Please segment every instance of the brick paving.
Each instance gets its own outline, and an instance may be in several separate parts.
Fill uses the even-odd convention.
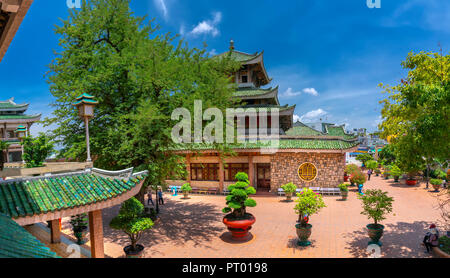
[[[297,238],[294,225],[298,217],[293,210],[295,203],[285,203],[283,197],[254,197],[259,206],[247,210],[258,219],[252,229],[252,239],[246,242],[235,242],[230,239],[230,234],[221,222],[223,215],[221,211],[225,203],[224,196],[204,196],[194,195],[188,200],[182,200],[182,196],[174,197],[165,194],[166,205],[161,207],[161,222],[145,235],[140,243],[146,247],[145,257],[150,258],[238,258],[242,257],[255,258],[329,258],[368,257],[367,244],[369,240],[365,226],[371,222],[361,213],[361,201],[357,199],[356,189],[351,189],[348,200],[342,202],[338,196],[324,197],[327,206],[318,214],[311,217],[310,222],[314,227],[311,238],[312,246],[304,248],[296,246]],[[430,256],[424,252],[424,248],[420,245],[427,228],[432,222],[440,226],[440,217],[437,205],[436,195],[425,189],[423,184],[414,187],[406,186],[402,180],[398,185],[391,180],[386,181],[379,177],[374,177],[366,184],[365,189],[378,188],[388,192],[394,199],[394,213],[381,223],[386,227],[382,240],[381,256],[390,258],[401,257],[420,258]],[[105,240],[105,252],[108,257],[123,257],[123,247],[128,245],[128,239],[123,233],[109,228],[108,223],[118,212],[119,206],[103,211],[103,217]],[[67,219],[65,219],[64,228],[67,233]]]

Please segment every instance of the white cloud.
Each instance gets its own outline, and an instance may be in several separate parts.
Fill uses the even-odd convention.
[[[212,49],[209,53],[210,56],[215,56],[219,54],[217,52],[216,49]]]
[[[165,0],[154,0],[154,3],[157,7],[162,13],[165,19],[167,20],[168,18],[168,11],[167,6]]]
[[[294,91],[290,86],[285,92],[280,95],[282,97],[287,98],[291,98],[300,96],[303,92],[304,93],[314,96],[318,96],[319,95],[316,89],[314,88],[306,88],[301,91]]]
[[[217,12],[213,14],[213,18],[210,20],[206,20],[201,22],[196,25],[190,33],[191,34],[195,36],[201,35],[205,35],[210,34],[214,37],[215,37],[220,34],[220,32],[217,26],[221,22],[222,18],[222,14],[221,12]]]
[[[294,92],[292,88],[288,88],[285,92],[281,94],[281,98],[282,97],[288,98],[293,97],[299,96],[303,93],[300,91]]]
[[[304,90],[303,88],[303,92],[307,94],[309,94],[314,96],[318,96],[319,94],[315,88],[305,88]]]
[[[294,122],[295,123],[297,122],[300,121],[301,117],[297,115],[295,115],[293,116]]]
[[[300,121],[303,122],[316,122],[321,120],[325,116],[329,113],[327,112],[322,109],[318,109],[316,110],[311,111],[300,117]]]

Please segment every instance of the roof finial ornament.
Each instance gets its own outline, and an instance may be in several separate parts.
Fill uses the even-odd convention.
[[[233,51],[235,49],[234,45],[234,41],[235,40],[231,39],[230,44],[230,51]]]

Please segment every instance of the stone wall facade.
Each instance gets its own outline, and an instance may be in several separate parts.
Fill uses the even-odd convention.
[[[271,161],[271,188],[272,192],[276,192],[282,185],[292,182],[299,187],[337,187],[339,184],[344,182],[345,158],[345,153],[278,153],[272,156]],[[307,162],[314,164],[317,169],[317,178],[311,182],[306,182],[300,179],[298,172],[299,166]]]

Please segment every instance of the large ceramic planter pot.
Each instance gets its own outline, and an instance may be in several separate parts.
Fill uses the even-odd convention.
[[[394,182],[398,183],[399,181],[399,177],[395,176],[397,177],[394,177]]]
[[[441,187],[441,185],[432,185],[432,186],[435,190],[435,192],[438,192]]]
[[[74,235],[77,239],[77,243],[78,245],[82,245],[87,242],[86,236],[87,234],[87,227],[81,227],[83,228],[74,229]]]
[[[184,199],[188,199],[189,197],[188,198],[189,193],[187,192],[182,193],[184,194]]]
[[[375,244],[379,246],[382,246],[382,244],[380,241],[380,240],[383,235],[385,226],[378,224],[377,225],[373,224],[369,224],[368,226],[367,224],[368,233],[369,237],[371,240],[368,245],[372,245]]]
[[[256,221],[255,217],[251,214],[247,214],[247,218],[245,219],[239,219],[237,220],[233,219],[232,214],[228,215],[223,218],[223,222],[231,233],[233,238],[238,239],[242,238],[247,236],[252,227],[252,226]]]
[[[384,175],[384,179],[387,180],[389,179],[389,175]]]
[[[306,227],[302,227],[300,224],[296,224],[296,229],[297,235],[299,239],[297,244],[300,246],[307,246],[311,245],[311,242],[308,240],[311,235],[312,231],[312,225],[308,223]]]
[[[412,180],[408,179],[407,181],[406,179],[406,184],[410,186],[414,186],[417,185],[417,180]]]
[[[132,250],[132,246],[127,246],[124,248],[124,252],[125,252],[127,258],[140,258],[143,256],[144,252],[144,246],[137,244],[137,250]]]
[[[290,193],[286,193],[286,199],[287,201],[291,201],[292,199],[293,194],[291,191]]]
[[[348,196],[348,191],[341,191],[341,196],[343,201],[344,199],[344,201],[347,200]]]

